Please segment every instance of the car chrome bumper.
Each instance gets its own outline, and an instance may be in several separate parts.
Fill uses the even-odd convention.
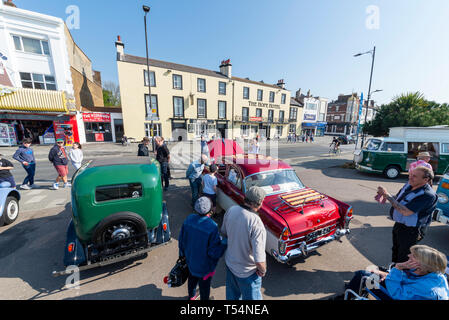
[[[378,170],[375,170],[370,167],[359,165],[361,164],[356,164],[356,166],[355,166],[357,170],[364,172],[372,172],[379,173],[382,171]]]
[[[291,250],[284,255],[280,255],[276,250],[271,250],[271,255],[279,262],[283,263],[287,263],[293,259],[301,256],[306,257],[308,253],[315,250],[323,245],[324,245],[335,240],[339,240],[343,236],[350,233],[350,229],[337,229],[335,233],[331,236],[325,237],[315,242],[308,244],[306,242],[302,242],[299,248]]]
[[[442,210],[437,208],[437,209],[434,210],[433,215],[434,220],[445,224],[449,224],[449,217],[445,215],[444,215]]]

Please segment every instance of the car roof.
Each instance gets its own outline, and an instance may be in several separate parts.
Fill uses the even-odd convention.
[[[238,165],[241,169],[244,175],[247,176],[261,172],[265,172],[269,171],[287,169],[292,169],[288,164],[281,160],[268,156],[263,155],[247,154],[240,154],[235,156],[229,157],[225,157],[216,162],[221,162],[221,160],[225,163]]]
[[[88,168],[107,166],[120,165],[132,165],[151,164],[152,162],[152,158],[148,157],[136,156],[132,156],[134,157],[128,157],[102,158],[98,158],[93,160],[89,163]]]

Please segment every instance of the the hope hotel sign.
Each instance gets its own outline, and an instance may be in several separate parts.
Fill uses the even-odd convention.
[[[280,105],[268,103],[256,102],[248,101],[250,107],[256,107],[267,108],[271,108],[280,109]]]

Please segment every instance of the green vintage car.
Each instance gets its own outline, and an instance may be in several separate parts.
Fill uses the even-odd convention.
[[[134,158],[121,158],[93,160],[83,165],[73,176],[71,194],[72,218],[68,226],[66,244],[64,251],[64,263],[65,267],[74,266],[79,271],[109,264],[143,255],[153,249],[170,241],[170,232],[167,208],[162,196],[162,189],[159,164],[156,160],[146,157],[136,157]],[[69,268],[64,271],[52,272],[55,276],[72,273],[74,268]]]

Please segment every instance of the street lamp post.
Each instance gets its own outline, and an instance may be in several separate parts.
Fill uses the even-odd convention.
[[[365,114],[365,118],[364,125],[366,125],[370,98],[371,96],[371,89],[373,72],[375,56],[376,48],[374,45],[374,49],[364,53],[360,53],[353,56],[356,57],[369,53],[371,53],[372,57],[372,62],[371,69],[369,86],[367,100],[367,108]],[[361,147],[363,147],[365,138],[365,132],[363,132],[362,135],[362,140]]]
[[[148,44],[147,23],[147,18],[146,20],[147,15],[150,11],[150,7],[143,5],[143,11],[145,12],[144,17],[145,34],[146,48],[146,53],[147,71],[148,83],[149,99],[150,109],[152,112],[152,107],[151,88],[151,80],[149,68],[149,55]],[[153,118],[153,114],[151,111],[151,118],[150,133],[152,144],[152,151],[153,153],[155,149],[154,142],[154,137]]]

